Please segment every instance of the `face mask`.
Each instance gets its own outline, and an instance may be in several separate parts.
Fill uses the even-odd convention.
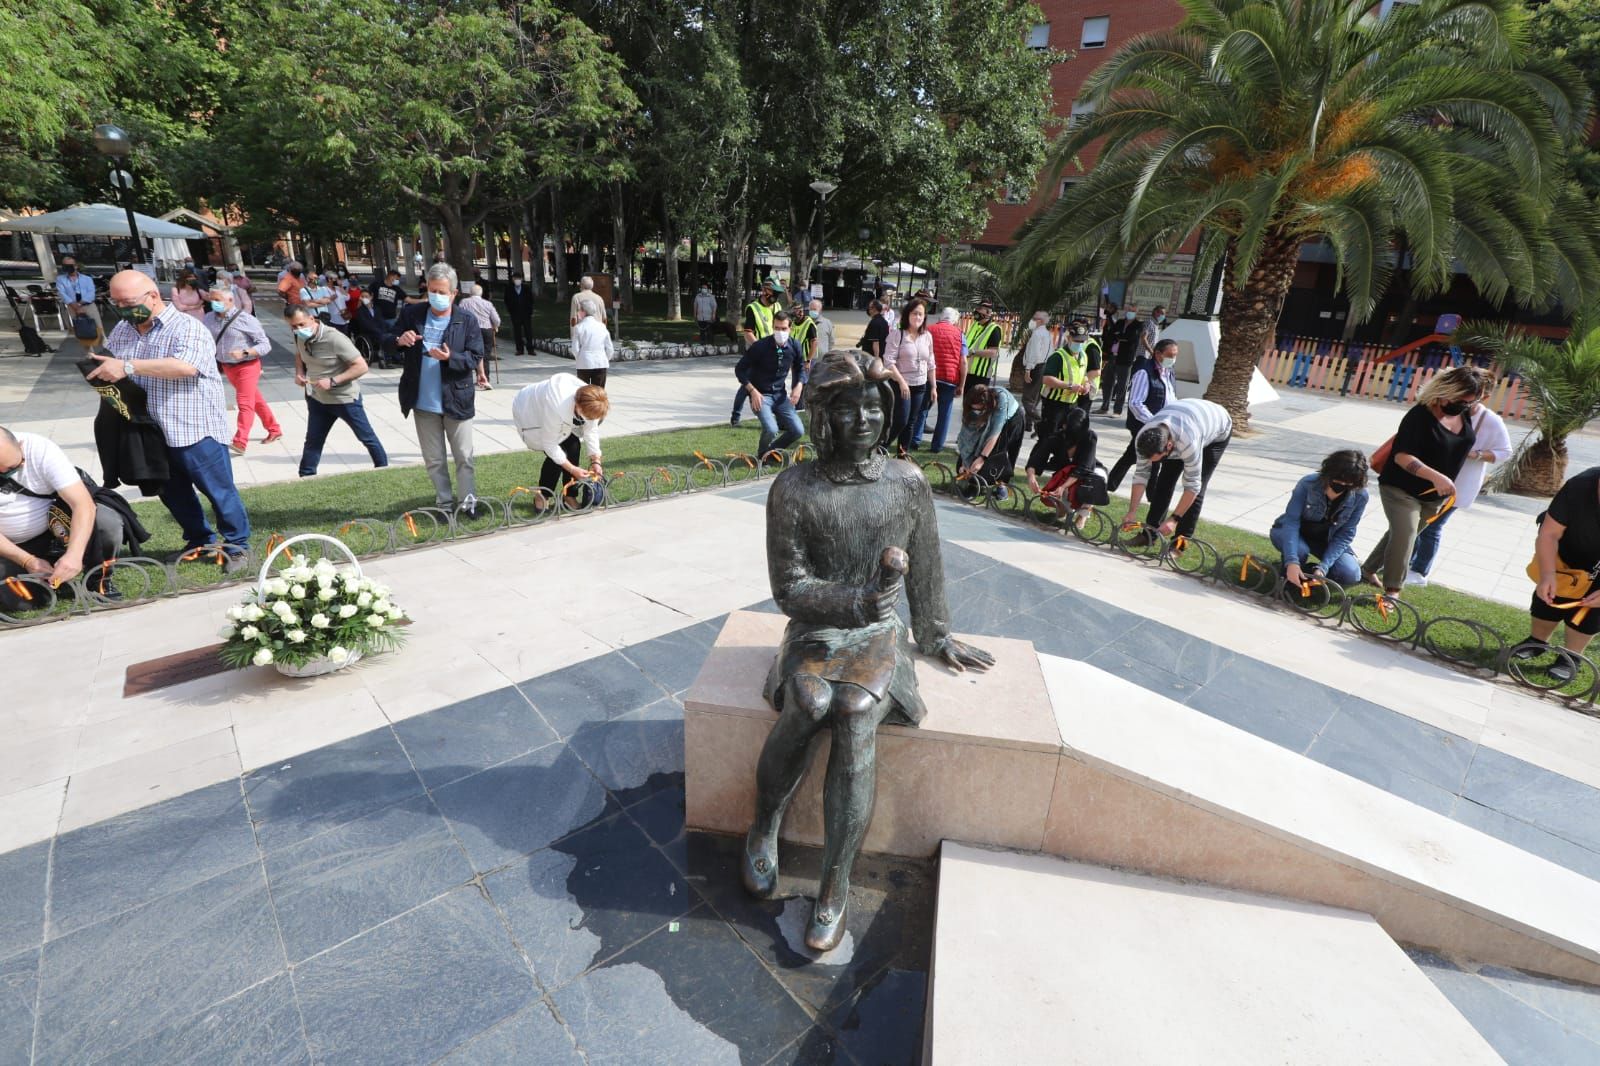
[[[1124,316],[1125,320],[1131,321],[1136,318],[1136,312],[1131,310],[1124,312]]]
[[[816,310],[808,310],[807,315],[813,320],[818,320],[821,316],[820,310]]]
[[[136,325],[142,324],[152,318],[152,310],[145,304],[141,303],[130,307],[115,307],[114,309],[118,316],[129,323]]]
[[[76,275],[78,271],[76,265],[69,265],[65,267],[65,271],[69,276]]]
[[[1444,414],[1454,416],[1464,414],[1471,405],[1471,401],[1455,401],[1441,405],[1441,410]]]
[[[1176,359],[1177,358],[1170,358],[1162,359],[1161,362],[1162,367],[1169,369],[1175,365]]]
[[[215,300],[209,302],[210,309],[217,314],[223,313],[225,309],[223,302]]]
[[[1069,342],[1067,346],[1069,351],[1074,354],[1078,354],[1081,353],[1085,346],[1083,342]]]
[[[316,331],[315,327],[308,326],[306,327],[296,327],[293,331],[296,336],[306,340],[312,339],[315,335]]]
[[[1164,325],[1167,320],[1167,316],[1165,314],[1161,314],[1154,317],[1158,325]]]
[[[788,342],[790,336],[788,330],[775,330],[772,335],[776,344],[780,347]]]
[[[452,300],[451,295],[442,293],[428,292],[428,299],[430,306],[433,310],[441,312],[447,311],[451,308]]]
[[[362,307],[370,307],[373,302],[371,298],[364,297],[361,301]]]

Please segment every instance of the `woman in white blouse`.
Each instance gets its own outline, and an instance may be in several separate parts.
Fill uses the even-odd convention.
[[[572,479],[599,478],[604,474],[598,427],[609,410],[609,400],[603,387],[583,383],[576,374],[558,373],[548,379],[521,388],[512,402],[512,420],[529,449],[545,455],[539,478],[540,488],[545,490],[535,501],[536,508],[543,511],[559,491],[558,486]],[[580,442],[588,450],[589,464],[587,471],[578,466]]]
[[[915,451],[920,447],[926,413],[926,395],[933,378],[934,359],[932,335],[926,329],[926,305],[921,299],[913,299],[906,304],[901,314],[898,328],[891,331],[885,343],[884,363],[896,373],[900,397],[896,408],[893,435],[901,452]]]

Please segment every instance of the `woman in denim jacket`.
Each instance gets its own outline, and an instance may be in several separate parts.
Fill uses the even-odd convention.
[[[1367,503],[1368,462],[1363,452],[1343,449],[1326,456],[1317,473],[1307,475],[1296,484],[1285,512],[1276,519],[1268,536],[1282,554],[1286,580],[1293,586],[1322,572],[1341,585],[1349,587],[1361,580],[1360,564],[1350,550]],[[1305,567],[1312,555],[1320,561],[1317,566]]]

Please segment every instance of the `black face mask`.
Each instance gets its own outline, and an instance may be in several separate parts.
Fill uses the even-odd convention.
[[[1453,402],[1442,404],[1440,409],[1445,415],[1454,416],[1463,415],[1471,406],[1471,401],[1453,401]]]

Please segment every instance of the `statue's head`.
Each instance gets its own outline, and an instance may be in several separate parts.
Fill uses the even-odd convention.
[[[820,461],[859,463],[870,457],[876,449],[887,446],[892,425],[895,391],[892,379],[879,358],[858,349],[834,349],[817,358],[811,370],[805,393],[806,406],[810,416],[810,433]]]

